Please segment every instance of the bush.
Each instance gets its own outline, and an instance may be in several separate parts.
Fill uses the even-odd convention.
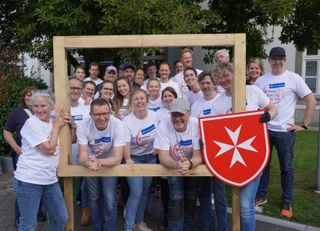
[[[46,89],[47,85],[43,81],[42,79],[38,78],[32,78],[24,76],[19,70],[18,72],[18,66],[14,65],[7,64],[0,62],[0,100],[1,104],[0,111],[0,124],[3,126],[8,116],[12,109],[18,105],[18,101],[21,93],[23,89],[29,86],[35,86],[40,89]],[[8,146],[3,136],[3,132],[1,130],[0,135],[0,150],[5,150]]]

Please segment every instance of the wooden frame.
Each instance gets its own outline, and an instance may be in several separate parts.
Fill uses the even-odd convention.
[[[234,112],[244,111],[245,107],[245,70],[246,64],[245,59],[246,53],[246,39],[245,34],[181,34],[179,35],[134,35],[112,36],[57,36],[53,38],[54,60],[54,76],[56,107],[57,111],[63,108],[69,108],[69,87],[67,75],[67,66],[66,49],[89,48],[125,48],[158,47],[181,47],[204,46],[227,46],[234,47],[234,54],[235,76],[233,83],[234,88],[233,97],[233,106]],[[72,177],[81,176],[127,176],[129,172],[129,176],[174,176],[179,175],[176,171],[170,170],[160,165],[136,165],[132,166],[126,165],[121,165],[111,168],[105,168],[95,172],[80,166],[70,165],[71,153],[71,141],[69,128],[66,127],[61,130],[60,134],[61,152],[58,170],[58,175],[64,178],[64,186],[66,203],[69,214],[69,218],[67,226],[67,230],[74,230],[73,221],[73,198]],[[191,171],[188,175],[195,176],[210,176],[209,172],[203,164]],[[239,209],[239,198],[235,199],[239,196],[239,189],[234,189],[233,194],[234,202],[233,209]],[[239,230],[240,216],[236,214],[233,218],[233,224],[236,224],[234,230]]]

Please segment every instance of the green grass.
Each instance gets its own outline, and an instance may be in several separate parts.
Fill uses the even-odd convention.
[[[295,180],[293,200],[293,216],[290,221],[318,227],[320,227],[320,194],[315,192],[316,186],[316,176],[317,154],[317,137],[318,139],[317,131],[305,131],[297,134],[296,139],[294,158]],[[268,193],[268,203],[263,206],[263,215],[264,215],[289,220],[279,216],[279,213],[281,205],[281,191],[280,176],[279,163],[276,150],[274,149],[272,154],[271,171]],[[228,195],[230,201],[230,189]]]

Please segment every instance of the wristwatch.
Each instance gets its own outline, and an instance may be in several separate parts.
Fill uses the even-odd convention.
[[[190,160],[188,160],[190,164],[189,169],[190,170],[191,170],[193,166],[193,162]]]
[[[306,130],[309,128],[307,127],[303,122],[299,125]]]

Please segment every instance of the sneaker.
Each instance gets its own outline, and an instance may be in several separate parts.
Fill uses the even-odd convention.
[[[148,227],[146,223],[142,222],[141,222],[137,224],[136,224],[134,228],[134,231],[154,231],[149,227]]]
[[[267,203],[267,198],[257,198],[255,201],[255,207],[257,207]]]
[[[282,208],[280,212],[280,216],[285,216],[283,217],[291,218],[293,214],[292,207],[292,205],[290,204],[283,204]]]
[[[85,207],[83,208],[82,209],[80,223],[81,226],[86,226],[90,225],[90,215],[89,208]]]

